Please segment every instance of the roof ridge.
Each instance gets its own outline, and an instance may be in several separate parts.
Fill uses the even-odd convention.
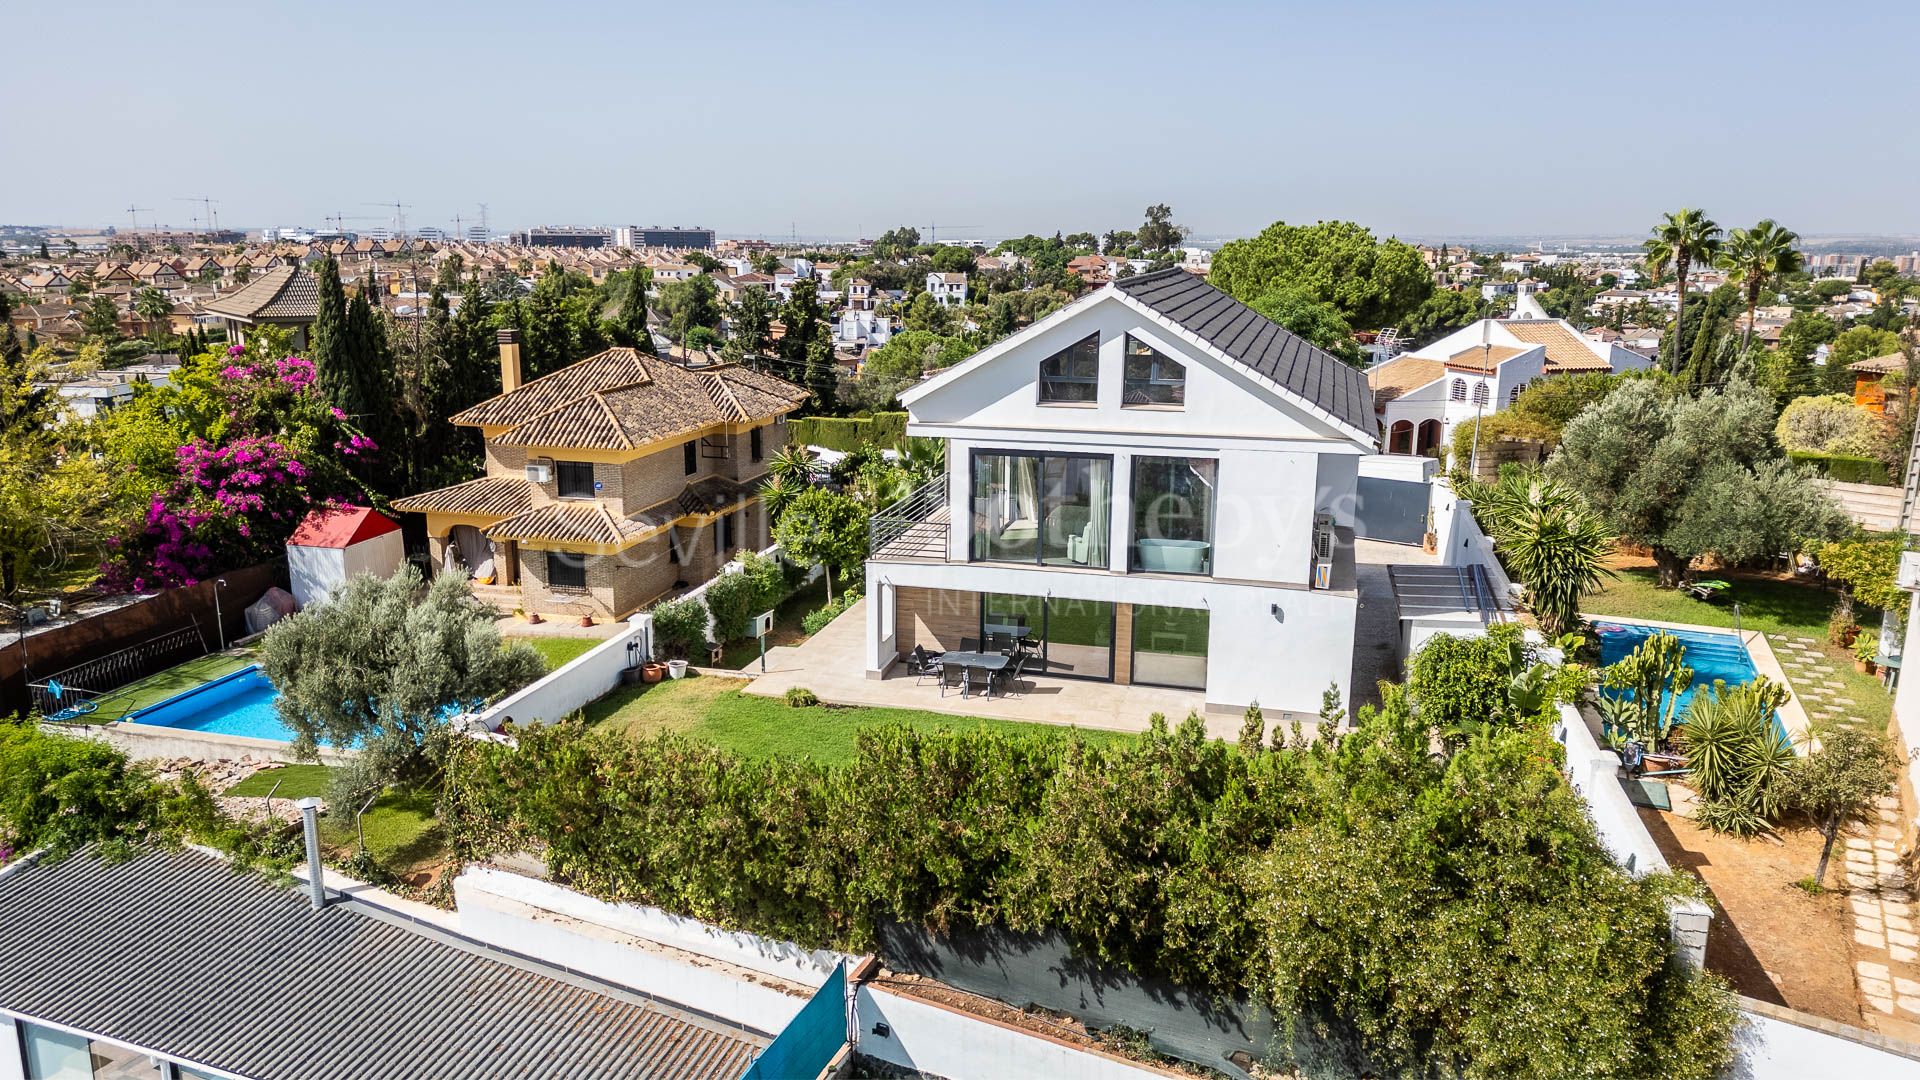
[[[605,390],[591,392],[588,396],[599,405],[602,413],[613,428],[624,447],[628,449],[634,448],[631,439],[605,399]]]
[[[718,372],[702,372],[708,384],[709,392],[716,404],[724,409],[730,406],[733,419],[737,421],[746,419],[746,409],[733,392],[727,380]]]

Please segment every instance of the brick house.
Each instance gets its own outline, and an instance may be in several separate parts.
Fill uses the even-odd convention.
[[[473,570],[482,593],[544,615],[620,619],[679,587],[706,581],[738,550],[768,545],[771,527],[757,492],[771,457],[787,443],[786,415],[805,401],[807,391],[777,378],[732,364],[693,371],[628,348],[614,348],[522,385],[518,331],[502,330],[500,337],[503,394],[452,417],[453,424],[480,428],[485,440],[486,476],[460,484],[394,501],[393,508],[425,515],[434,566]]]

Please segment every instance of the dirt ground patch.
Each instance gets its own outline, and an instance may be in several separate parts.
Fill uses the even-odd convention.
[[[1830,891],[1816,898],[1791,884],[1810,875],[1818,860],[1820,837],[1810,828],[1785,828],[1776,836],[1747,839],[1713,834],[1681,815],[1642,808],[1640,816],[1671,866],[1701,878],[1713,894],[1716,909],[1708,937],[1708,967],[1729,980],[1744,995],[1848,1024],[1864,1024],[1850,954],[1851,929],[1844,888],[1835,888],[1843,861],[1837,853],[1828,873]]]

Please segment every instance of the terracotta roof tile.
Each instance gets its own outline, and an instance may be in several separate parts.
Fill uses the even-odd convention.
[[[1907,365],[1906,358],[1903,353],[1893,353],[1887,355],[1860,360],[1849,364],[1848,369],[1852,371],[1883,374],[1904,371]]]
[[[524,513],[532,506],[533,485],[519,476],[489,476],[421,494],[394,500],[393,507],[403,511],[449,513],[507,517]]]
[[[1366,375],[1377,405],[1382,405],[1411,391],[1427,385],[1442,377],[1446,365],[1441,361],[1402,355],[1368,370]]]
[[[1531,349],[1497,345],[1484,346],[1472,346],[1449,357],[1445,362],[1447,367],[1482,372],[1490,371],[1505,361],[1530,351]]]
[[[807,391],[775,377],[737,367],[692,371],[628,348],[616,348],[569,366],[453,416],[455,424],[507,427],[492,440],[507,445],[626,450],[723,423],[743,423],[790,411],[806,399]]]
[[[1603,354],[1598,354],[1560,320],[1507,320],[1500,323],[1505,330],[1523,342],[1546,346],[1545,373],[1576,371],[1609,370],[1611,366]]]
[[[248,319],[313,319],[317,314],[318,278],[293,266],[280,266],[269,270],[239,290],[206,302],[205,307],[210,313]]]

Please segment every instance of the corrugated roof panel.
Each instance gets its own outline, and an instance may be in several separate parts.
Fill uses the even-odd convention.
[[[0,1008],[234,1073],[280,1080],[494,1076],[537,1077],[736,1077],[768,1039],[756,1033],[570,976],[561,977],[470,941],[408,926],[345,902],[311,912],[303,893],[276,887],[200,852],[147,852],[113,866],[86,852],[58,863],[21,866],[0,880]]]

